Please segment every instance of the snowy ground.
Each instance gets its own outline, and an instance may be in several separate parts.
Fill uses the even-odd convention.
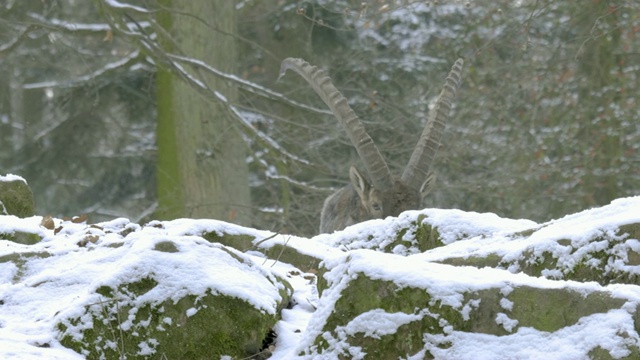
[[[55,231],[41,226],[42,217],[22,219],[11,216],[0,216],[0,234],[21,231],[39,234],[44,240],[34,245],[23,245],[0,239],[0,277],[0,359],[80,359],[84,358],[58,344],[55,324],[60,318],[99,301],[92,289],[123,278],[135,279],[151,272],[160,273],[168,280],[147,296],[167,297],[174,282],[187,292],[199,294],[212,285],[224,292],[251,302],[256,307],[272,313],[279,294],[261,279],[275,274],[287,279],[294,288],[294,307],[282,311],[282,319],[275,328],[278,335],[272,359],[290,359],[304,347],[310,346],[340,294],[340,287],[346,273],[363,272],[374,278],[394,280],[401,284],[426,286],[446,304],[463,309],[474,304],[463,304],[460,295],[462,291],[500,287],[506,297],[515,286],[527,286],[552,289],[570,287],[586,293],[600,291],[625,300],[623,308],[586,317],[576,324],[551,333],[519,326],[505,315],[496,319],[511,333],[507,338],[452,330],[447,336],[452,345],[448,350],[429,349],[443,360],[455,354],[457,359],[536,359],[543,357],[558,359],[580,359],[596,343],[615,357],[627,356],[628,352],[622,344],[640,344],[633,317],[640,299],[640,286],[623,284],[602,286],[594,282],[552,280],[554,274],[541,278],[489,268],[457,267],[434,263],[441,259],[472,254],[498,253],[504,258],[520,256],[524,248],[560,254],[561,264],[576,262],[575,253],[563,255],[558,239],[564,239],[586,249],[605,245],[591,240],[603,234],[613,236],[620,225],[640,223],[640,197],[615,200],[611,205],[586,211],[544,224],[523,220],[504,219],[495,215],[431,209],[406,213],[395,219],[378,220],[356,225],[338,233],[308,239],[279,235],[268,241],[283,243],[322,258],[331,270],[325,277],[335,285],[319,300],[314,275],[251,251],[244,253],[231,249],[236,255],[251,259],[254,265],[238,268],[219,244],[212,244],[197,235],[206,230],[229,234],[249,234],[263,240],[273,234],[211,220],[178,220],[142,226],[120,219],[94,226],[55,219]],[[393,238],[399,228],[407,227],[420,214],[426,214],[430,223],[438,228],[446,245],[420,254],[408,247],[395,247],[396,256],[369,250]],[[382,335],[411,320],[412,315],[371,312],[353,320],[344,330]],[[23,274],[7,257],[34,252],[47,252],[55,256],[30,258]],[[177,260],[163,252],[151,251],[156,244],[169,240],[178,244],[183,257]],[[640,240],[632,238],[620,239],[619,250],[640,252]],[[627,266],[623,258],[609,265],[640,275],[639,266]],[[507,235],[530,230],[533,235],[515,240]],[[109,247],[109,243],[124,242],[125,246]],[[508,310],[510,303],[505,300],[503,307]]]

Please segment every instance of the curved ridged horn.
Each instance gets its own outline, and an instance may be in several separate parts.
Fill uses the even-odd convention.
[[[387,189],[391,187],[393,180],[388,166],[358,117],[353,110],[348,104],[346,99],[333,84],[331,80],[323,70],[311,65],[302,59],[294,58],[287,58],[282,61],[278,79],[280,79],[289,69],[297,73],[307,81],[330,109],[334,115],[345,128],[350,139],[357,151],[370,177],[374,187],[381,189]]]
[[[445,81],[443,89],[433,109],[429,112],[429,116],[425,127],[406,167],[402,175],[401,180],[412,188],[419,191],[424,182],[428,177],[430,173],[430,167],[440,145],[440,140],[450,113],[451,104],[456,95],[460,82],[461,74],[464,62],[463,59],[457,59],[453,66]]]

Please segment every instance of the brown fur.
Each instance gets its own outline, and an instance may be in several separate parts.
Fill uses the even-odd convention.
[[[422,200],[432,188],[428,186],[423,186],[424,192],[420,193],[412,189],[397,179],[390,190],[384,193],[374,189],[366,182],[364,197],[357,191],[352,178],[352,183],[337,191],[326,199],[321,214],[320,233],[327,233],[343,229],[351,225],[375,218],[384,218],[388,216],[396,216],[405,210],[417,209],[421,206]],[[431,182],[433,178],[431,175],[425,183]]]

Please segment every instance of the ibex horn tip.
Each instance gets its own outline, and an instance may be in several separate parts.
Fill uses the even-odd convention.
[[[280,81],[281,78],[285,75],[286,71],[292,68],[293,66],[293,62],[298,61],[302,61],[302,59],[290,58],[285,58],[281,63],[281,65],[278,77],[276,81]]]

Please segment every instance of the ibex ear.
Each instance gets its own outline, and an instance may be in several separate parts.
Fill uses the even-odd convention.
[[[360,197],[361,201],[365,201],[368,194],[370,185],[368,183],[362,175],[353,164],[350,168],[349,175],[352,185]]]
[[[420,189],[421,200],[422,199],[428,195],[435,186],[436,180],[436,175],[433,173],[429,173],[426,179],[422,185]]]

